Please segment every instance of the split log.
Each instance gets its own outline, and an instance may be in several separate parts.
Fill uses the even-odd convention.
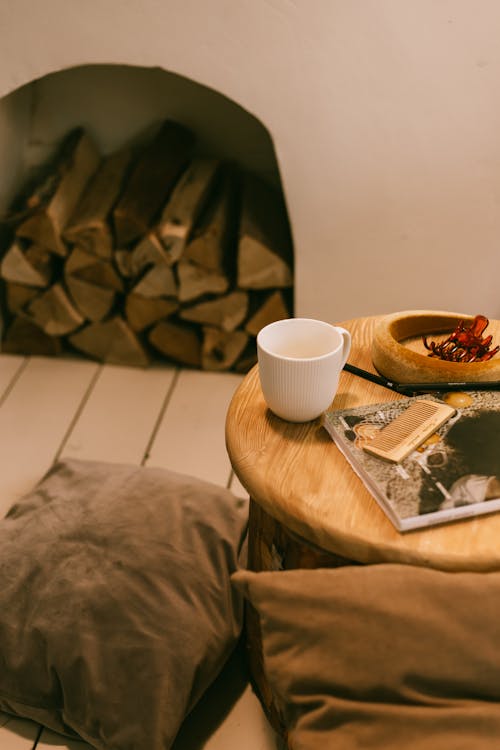
[[[57,283],[52,286],[34,299],[28,306],[27,311],[33,323],[43,330],[47,334],[53,336],[62,336],[73,331],[84,323],[84,319],[69,299],[61,284]]]
[[[149,357],[136,335],[121,317],[117,316],[107,321],[92,323],[69,337],[69,342],[77,349],[83,352],[92,358],[102,362],[127,366],[139,366],[146,367],[149,363]]]
[[[215,177],[219,162],[212,159],[197,159],[185,170],[168,201],[158,224],[155,228],[147,232],[131,251],[119,250],[116,259],[121,269],[122,265],[126,276],[137,276],[147,265],[163,262],[169,265],[175,264],[182,254],[188,237],[194,223],[205,202]]]
[[[180,316],[182,319],[215,327],[227,332],[235,330],[243,321],[247,315],[248,305],[248,293],[241,291],[234,291],[227,295],[186,308],[181,311]]]
[[[68,258],[64,266],[64,273],[66,280],[71,276],[103,288],[113,290],[117,292],[123,291],[123,282],[114,268],[112,263],[85,251],[76,246]]]
[[[127,249],[119,249],[114,252],[113,257],[116,266],[121,276],[126,279],[131,278],[137,275],[137,273],[133,265],[132,256],[132,252]]]
[[[147,366],[150,348],[181,365],[246,373],[256,360],[255,335],[266,324],[290,315],[291,295],[285,289],[292,284],[291,239],[282,195],[254,177],[246,176],[239,212],[239,183],[234,170],[215,159],[192,158],[193,136],[184,126],[167,121],[144,143],[101,159],[81,129],[68,134],[45,181],[38,180],[6,223],[15,240],[0,259],[0,274],[4,279],[4,304],[13,319],[9,327],[9,345],[24,351],[28,340],[34,340],[32,352],[55,353],[70,345],[94,359],[117,364]]]
[[[143,297],[134,293],[127,294],[125,305],[125,310],[127,322],[134,331],[140,332],[151,326],[155,323],[172,315],[178,308],[178,304],[175,300],[160,298],[151,298]]]
[[[290,313],[287,306],[283,295],[281,291],[277,290],[268,296],[264,302],[250,318],[245,325],[245,329],[251,336],[257,336],[258,332],[265,326],[273,322],[289,317]]]
[[[65,282],[73,302],[83,317],[93,322],[101,321],[109,314],[113,307],[116,298],[116,294],[112,289],[104,288],[69,275]]]
[[[130,277],[138,276],[147,266],[160,264],[171,265],[171,261],[169,256],[155,232],[151,231],[146,234],[132,250],[128,251],[117,251],[117,264],[123,262],[126,267],[126,275]]]
[[[187,241],[198,218],[206,203],[214,182],[220,163],[217,159],[200,158],[194,160],[182,175],[173,192],[162,214],[159,222],[155,230],[155,234],[165,249],[171,264],[177,262],[183,254]]]
[[[13,354],[49,356],[56,356],[62,353],[62,345],[61,340],[57,337],[48,335],[32,322],[23,317],[16,317],[9,326],[2,342],[2,352]]]
[[[156,265],[148,270],[140,281],[136,284],[132,290],[134,294],[149,298],[166,297],[177,297],[177,285],[172,268],[165,265]]]
[[[79,128],[71,132],[64,140],[55,162],[52,166],[53,172],[43,184],[38,186],[27,198],[25,208],[34,211],[16,229],[16,235],[28,238],[57,254],[63,256],[67,255],[67,249],[63,239],[63,232],[88,182],[98,167],[100,159],[96,146],[83,129]]]
[[[238,374],[247,374],[252,367],[257,363],[257,353],[255,339],[251,338],[247,344],[243,352],[231,369]]]
[[[110,217],[112,209],[119,197],[126,173],[130,166],[132,154],[131,149],[123,149],[103,159],[100,166],[89,182],[75,209],[64,232],[64,237],[66,241],[77,246],[90,253],[107,259],[111,259],[113,248],[113,239],[110,222]]]
[[[233,175],[227,170],[221,176],[216,187],[213,191],[189,242],[186,247],[183,258],[207,270],[221,272],[224,268],[234,223],[235,211],[235,181]]]
[[[64,275],[65,283],[73,301],[80,312],[85,318],[93,322],[101,321],[109,314],[115,302],[117,291],[123,291],[123,282],[109,262],[83,250],[79,247],[75,247],[64,266]]]
[[[229,280],[225,273],[218,271],[210,271],[188,261],[180,260],[177,266],[177,270],[179,282],[178,296],[181,302],[187,302],[208,294],[225,294],[229,287]]]
[[[7,281],[40,288],[44,288],[50,284],[53,272],[53,259],[50,253],[39,245],[33,244],[24,249],[19,240],[14,240],[1,261],[0,272],[1,277]]]
[[[285,206],[278,192],[257,178],[247,175],[244,181],[238,246],[237,281],[239,287],[250,289],[280,288],[291,287],[293,283],[292,266],[292,245]]]
[[[194,367],[201,367],[201,341],[197,330],[185,325],[176,323],[169,321],[161,321],[153,327],[149,333],[148,338],[152,346],[165,356],[179,363]]]
[[[4,287],[5,291],[5,300],[8,311],[14,315],[22,313],[25,308],[41,291],[35,287],[25,286],[21,284],[7,282]]]
[[[230,332],[226,332],[210,327],[203,327],[203,333],[204,337],[202,351],[202,368],[208,370],[229,370],[236,362],[244,350],[248,341],[248,335],[244,332],[240,330]]]
[[[167,201],[172,189],[189,160],[194,142],[194,136],[186,127],[172,121],[166,121],[161,127],[158,133],[146,147],[133,168],[122,195],[114,209],[113,216],[116,240],[119,246],[124,246],[136,240],[147,232],[153,221]]]

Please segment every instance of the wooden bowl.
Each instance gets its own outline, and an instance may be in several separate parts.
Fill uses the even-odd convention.
[[[491,360],[484,362],[457,363],[429,357],[422,340],[422,335],[428,335],[431,340],[439,341],[447,337],[461,320],[472,321],[474,316],[459,313],[427,310],[410,310],[389,315],[383,318],[376,327],[372,345],[372,360],[375,367],[382,375],[396,382],[405,383],[428,382],[486,382],[500,379],[500,351]],[[484,335],[493,335],[492,349],[500,342],[500,321],[491,320]]]

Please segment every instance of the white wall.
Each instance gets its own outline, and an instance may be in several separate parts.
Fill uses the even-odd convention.
[[[0,96],[44,74],[84,63],[119,63],[164,67],[223,93],[263,121],[273,138],[292,223],[296,253],[296,313],[337,320],[357,315],[411,308],[441,308],[500,316],[498,287],[500,228],[500,4],[497,0],[272,0],[211,0],[210,4],[195,0],[44,0],[3,0],[0,9]]]
[[[241,165],[279,184],[279,179],[273,146],[269,134],[260,121],[232,101],[204,86],[158,68],[133,67],[125,65],[84,65],[49,74],[29,85],[31,100],[30,134],[25,157],[27,165],[37,165],[44,161],[68,130],[82,124],[92,136],[103,154],[110,153],[161,120],[170,118],[188,125],[197,136],[196,148],[200,152],[236,161]]]

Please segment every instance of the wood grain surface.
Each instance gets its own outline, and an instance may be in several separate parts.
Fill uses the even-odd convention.
[[[226,445],[234,471],[252,498],[268,513],[292,531],[328,551],[363,563],[394,562],[423,565],[445,570],[500,570],[500,513],[493,514],[402,534],[395,529],[330,438],[318,420],[302,424],[292,424],[275,417],[267,408],[261,391],[257,365],[248,374],[233,396],[226,419]],[[342,409],[402,398],[398,394],[353,375],[343,372],[332,407]],[[371,360],[371,344],[374,327],[381,318],[371,317],[338,323],[351,331],[353,344],[349,360],[353,365],[375,372]]]

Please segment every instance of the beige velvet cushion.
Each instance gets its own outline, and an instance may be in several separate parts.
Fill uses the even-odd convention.
[[[10,511],[0,525],[0,709],[36,720],[57,731],[76,733],[100,750],[165,750],[171,746],[183,718],[217,674],[236,643],[241,628],[243,596],[231,587],[230,574],[235,571],[246,524],[246,510],[230,492],[202,481],[157,469],[79,461],[66,461],[55,466],[42,482]]]
[[[458,750],[497,750],[500,744],[500,574],[445,573],[396,564],[321,570],[304,570],[262,573],[238,572],[232,578],[260,613],[266,673],[290,731],[289,744],[293,750]]]

